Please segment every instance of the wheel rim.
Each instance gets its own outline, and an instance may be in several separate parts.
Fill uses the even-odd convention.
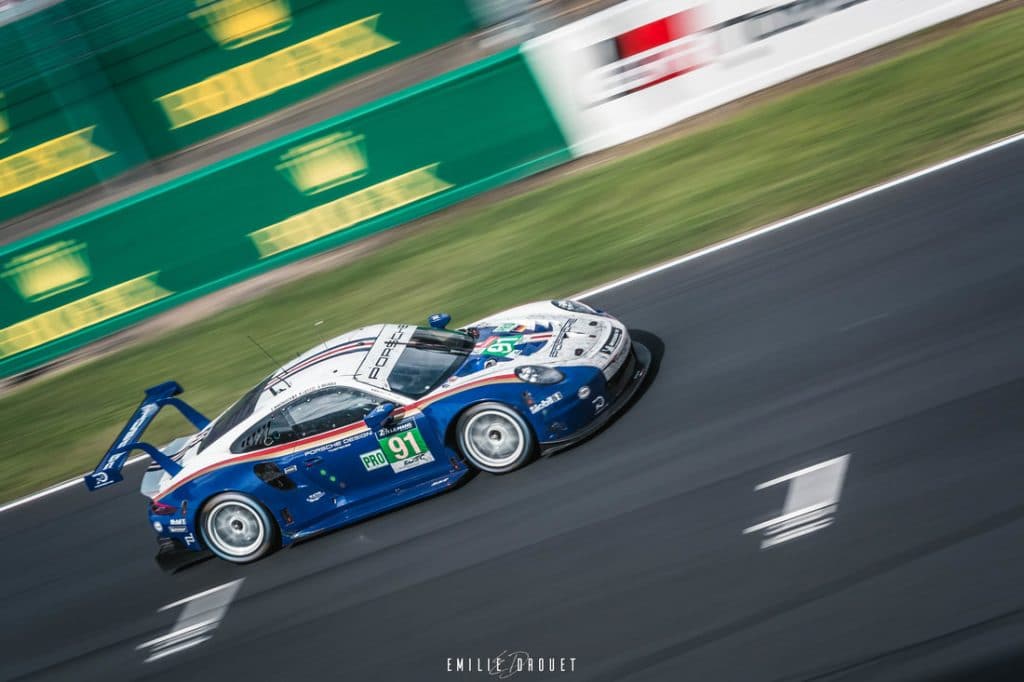
[[[253,553],[262,545],[266,534],[264,522],[260,514],[249,505],[235,501],[224,501],[215,506],[207,516],[206,525],[207,535],[213,545],[222,552],[234,557],[243,557]]]
[[[495,410],[487,410],[472,416],[465,428],[465,444],[471,456],[488,467],[500,468],[509,465],[521,457],[526,447],[526,434],[522,426],[517,420],[502,412]]]

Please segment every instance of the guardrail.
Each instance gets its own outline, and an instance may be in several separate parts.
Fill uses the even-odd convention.
[[[485,190],[569,159],[565,141],[518,49],[513,49],[256,149],[38,235],[0,251],[0,376],[22,371],[167,308],[265,270],[411,220]]]
[[[0,26],[0,222],[109,179],[149,159],[157,159],[309,97],[362,73],[403,59],[473,31],[476,24],[465,0],[166,0],[66,0]]]

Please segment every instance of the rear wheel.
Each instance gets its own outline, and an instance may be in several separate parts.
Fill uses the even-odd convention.
[[[516,411],[500,403],[483,403],[466,410],[459,418],[456,429],[457,440],[460,451],[476,468],[492,473],[504,473],[512,471],[526,464],[535,455],[536,443],[531,428]]]
[[[234,563],[249,563],[267,555],[277,548],[279,541],[279,531],[276,523],[257,501],[245,494],[229,492],[216,495],[204,507],[200,520],[201,532],[206,545],[219,557]]]

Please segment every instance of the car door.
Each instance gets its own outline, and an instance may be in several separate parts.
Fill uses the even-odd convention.
[[[447,472],[445,459],[432,453],[433,434],[426,433],[416,418],[399,419],[373,434],[367,430],[362,419],[374,408],[384,402],[384,398],[350,387],[335,386],[310,393],[296,399],[285,406],[284,413],[298,441],[313,440],[312,446],[298,453],[293,461],[311,484],[321,489],[351,509],[366,505],[382,504],[382,498],[393,495],[423,480],[439,475],[437,468],[441,464]],[[322,434],[328,439],[324,443],[315,438]]]

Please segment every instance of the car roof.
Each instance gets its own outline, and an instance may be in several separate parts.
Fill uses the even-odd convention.
[[[256,415],[262,417],[299,395],[318,388],[343,384],[358,387],[362,390],[371,390],[370,386],[364,386],[353,380],[354,375],[381,332],[392,325],[377,324],[363,327],[328,339],[285,364],[250,390],[213,421],[211,430],[204,438],[199,450],[201,451]]]
[[[327,380],[334,382],[341,378],[354,376],[365,357],[382,331],[393,325],[378,324],[360,328],[326,340],[282,366],[263,382],[263,391],[256,407],[258,411],[266,407],[272,408],[285,400],[275,399],[283,393],[294,394],[304,389]]]

